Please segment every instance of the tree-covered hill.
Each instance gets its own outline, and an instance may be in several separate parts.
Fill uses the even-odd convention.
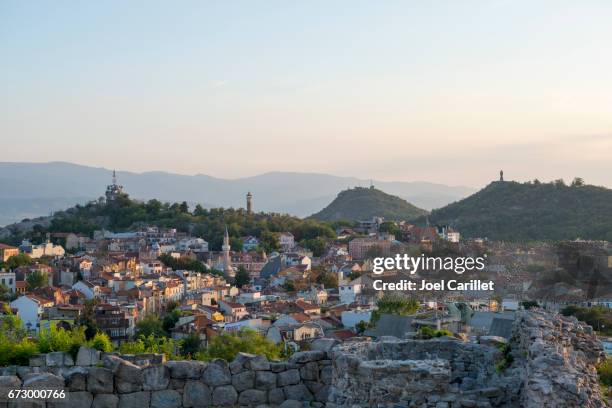
[[[577,178],[571,186],[565,185],[561,179],[551,183],[541,183],[537,181],[525,183],[511,182],[493,182],[480,191],[464,199],[433,211],[428,218],[431,223],[451,225],[459,230],[463,237],[484,237],[497,240],[572,240],[578,238],[596,240],[612,240],[612,190],[605,188],[585,184]]]
[[[330,224],[314,220],[303,220],[289,215],[274,213],[259,213],[247,214],[245,209],[221,208],[206,209],[198,205],[192,209],[185,203],[163,203],[155,199],[144,202],[133,200],[126,194],[122,194],[115,200],[108,203],[94,201],[82,206],[78,205],[66,210],[57,212],[43,225],[34,225],[32,229],[23,233],[15,233],[3,241],[18,244],[23,237],[43,239],[47,232],[70,232],[90,235],[96,230],[104,229],[116,232],[131,230],[146,226],[155,226],[176,229],[206,239],[213,250],[220,250],[226,225],[230,236],[232,249],[238,249],[242,244],[238,238],[250,235],[259,237],[264,250],[269,251],[278,249],[278,232],[290,231],[298,242],[309,242],[318,239],[335,238],[335,232]]]
[[[339,193],[337,197],[326,207],[318,213],[312,215],[311,218],[327,221],[349,220],[353,221],[362,220],[368,220],[374,217],[383,217],[388,220],[410,220],[426,214],[428,212],[419,208],[396,196],[390,195],[382,191],[375,188],[370,188],[356,187],[356,188],[345,190]]]

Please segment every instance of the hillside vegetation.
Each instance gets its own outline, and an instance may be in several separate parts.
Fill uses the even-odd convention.
[[[391,195],[375,188],[370,188],[356,187],[356,188],[345,190],[339,193],[337,197],[326,207],[318,213],[312,215],[311,218],[327,221],[349,220],[351,221],[364,220],[368,220],[376,216],[383,217],[387,220],[410,220],[426,214],[428,212],[419,208],[396,196]]]
[[[596,240],[612,240],[612,190],[601,187],[585,185],[579,179],[571,185],[566,185],[560,180],[550,183],[530,182],[526,183],[510,182],[493,182],[480,191],[462,200],[433,211],[429,217],[430,222],[436,224],[446,224],[457,228],[464,237],[484,237],[497,240],[572,240],[578,238]]]
[[[199,205],[191,210],[186,202],[178,203],[163,203],[155,199],[144,202],[130,199],[126,193],[109,203],[91,202],[86,205],[79,205],[57,213],[43,224],[34,224],[30,231],[15,231],[3,241],[17,245],[23,237],[33,237],[42,240],[47,232],[69,232],[85,234],[91,236],[94,230],[124,231],[152,225],[168,228],[175,228],[180,231],[187,232],[207,240],[212,250],[220,250],[225,229],[227,226],[232,247],[235,251],[242,246],[241,237],[252,235],[260,238],[261,249],[269,252],[279,249],[278,233],[288,231],[292,233],[297,241],[308,247],[310,243],[335,237],[335,232],[331,225],[315,220],[303,220],[293,216],[274,213],[261,213],[248,214],[244,209],[222,208],[206,209]]]

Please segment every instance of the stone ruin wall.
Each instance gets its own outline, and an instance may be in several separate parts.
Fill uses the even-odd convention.
[[[296,353],[284,362],[268,361],[265,357],[240,353],[233,362],[163,361],[162,355],[121,356],[115,353],[101,353],[82,346],[75,360],[68,354],[59,352],[33,356],[28,367],[5,367],[0,369],[0,406],[125,408],[234,407],[330,408],[387,407],[451,408],[462,407],[604,407],[595,367],[604,357],[601,344],[595,337],[591,328],[573,319],[536,311],[518,313],[510,349],[515,361],[507,368],[499,369],[498,365],[506,356],[494,342],[475,344],[444,338],[428,340],[407,340],[384,338],[377,342],[360,340],[337,345],[332,339],[321,339],[313,343],[313,350]],[[7,403],[4,397],[8,389],[65,389],[66,400]]]

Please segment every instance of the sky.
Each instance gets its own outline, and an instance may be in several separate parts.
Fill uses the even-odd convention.
[[[583,177],[589,183],[612,187],[612,57],[612,2],[606,0],[360,1],[120,1],[89,2],[0,0],[0,161],[63,161],[133,171],[162,170],[185,174],[205,174],[233,179],[273,171],[315,172],[396,181],[428,181],[456,185],[483,186],[504,170],[507,179],[521,180]]]

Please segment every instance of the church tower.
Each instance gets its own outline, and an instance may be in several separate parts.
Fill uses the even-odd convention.
[[[226,225],[222,248],[223,258],[224,274],[226,278],[232,278],[236,275],[232,267],[231,263],[230,248],[231,250],[228,231]]]
[[[250,191],[249,191],[246,196],[246,204],[247,214],[251,215],[253,210],[252,205],[252,195]]]

